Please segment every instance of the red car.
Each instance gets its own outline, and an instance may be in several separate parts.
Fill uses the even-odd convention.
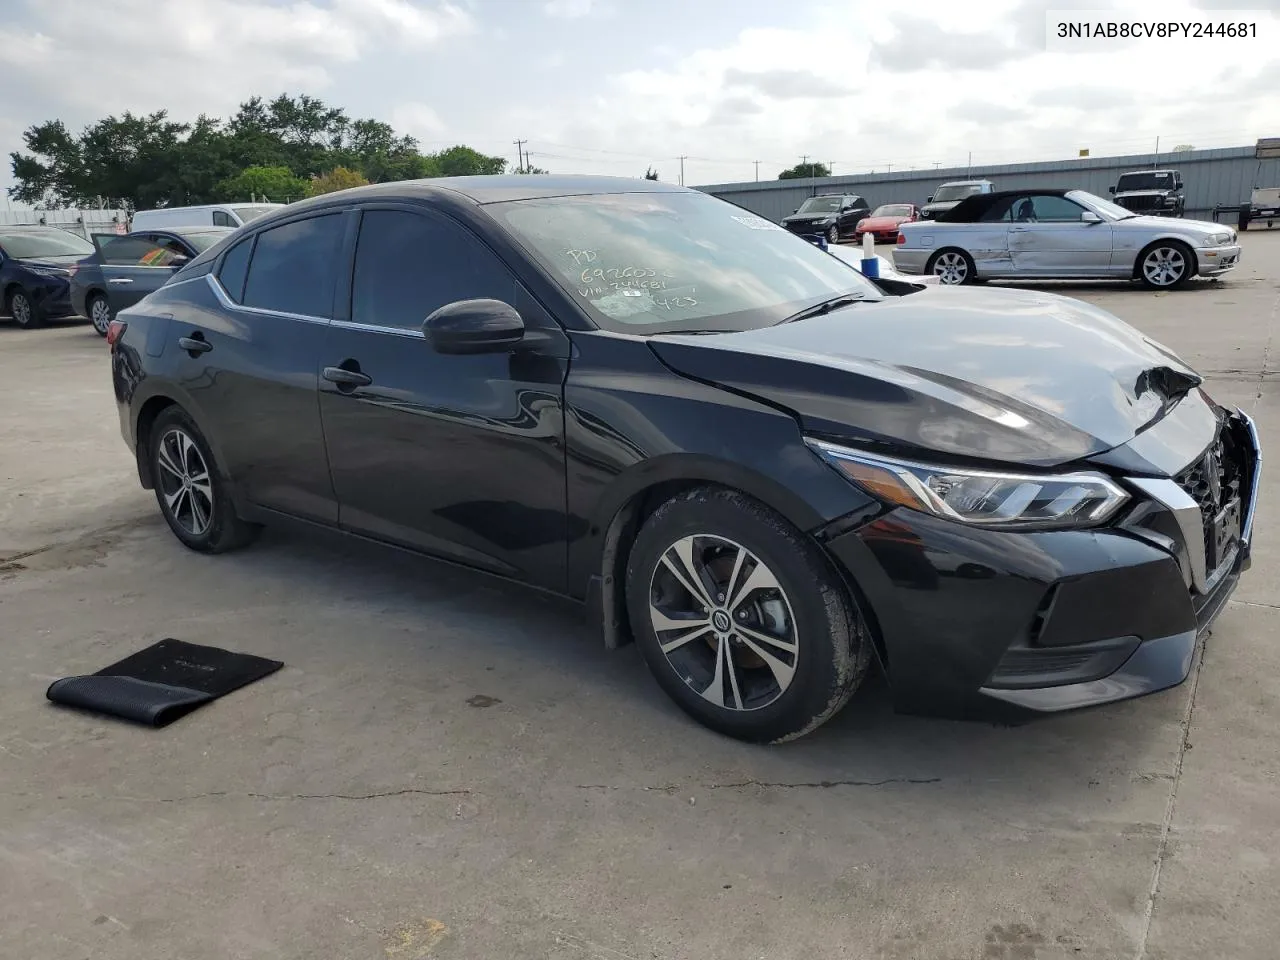
[[[916,205],[908,203],[892,203],[879,206],[868,216],[859,221],[855,229],[854,238],[860,243],[865,233],[872,233],[876,242],[896,242],[899,224],[923,219],[921,213]]]

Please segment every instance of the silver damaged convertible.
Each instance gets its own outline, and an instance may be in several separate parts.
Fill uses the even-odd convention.
[[[1210,276],[1228,271],[1238,264],[1241,250],[1234,230],[1217,223],[1137,215],[1103,198],[1079,190],[1005,191],[970,197],[934,220],[902,223],[893,257],[895,268],[903,274],[934,274],[942,285],[955,285],[990,279],[1075,278],[1136,279],[1155,289],[1175,288],[1193,276]]]

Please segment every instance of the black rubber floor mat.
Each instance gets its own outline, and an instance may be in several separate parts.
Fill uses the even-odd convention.
[[[166,638],[92,675],[58,679],[47,690],[48,699],[58,704],[105,714],[156,727],[164,726],[205,704],[237,689],[271,674],[283,666],[282,662]]]

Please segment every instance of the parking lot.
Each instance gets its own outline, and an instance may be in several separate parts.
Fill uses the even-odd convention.
[[[26,960],[550,958],[554,960],[773,960],[847,957],[913,960],[1275,958],[1280,935],[1280,575],[1280,466],[1265,467],[1253,563],[1183,686],[1153,697],[1012,727],[895,716],[878,676],[818,733],[783,747],[753,747],[714,735],[679,713],[648,676],[635,647],[607,653],[573,607],[402,553],[272,530],[245,552],[211,558],[186,551],[167,530],[119,435],[105,345],[84,322],[24,332],[0,320],[0,366],[8,392],[0,427],[0,957]],[[1280,232],[1244,233],[1243,265],[1225,279],[1158,294],[1128,284],[1052,283],[1047,288],[1098,303],[1174,349],[1206,375],[1211,396],[1255,415],[1266,451],[1280,451],[1280,388],[1275,371],[1280,314]],[[92,672],[165,636],[281,659],[286,668],[158,731],[56,709],[43,696],[53,678]]]

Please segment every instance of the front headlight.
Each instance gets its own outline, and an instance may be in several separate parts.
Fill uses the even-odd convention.
[[[1084,472],[1054,475],[1008,473],[906,462],[877,456],[809,438],[805,443],[829,464],[868,493],[885,502],[967,524],[1024,529],[1074,528],[1099,524],[1111,517],[1128,498],[1128,494],[1104,475]]]
[[[36,274],[48,277],[57,277],[66,278],[73,275],[73,271],[66,268],[41,265],[30,265],[26,268]]]
[[[1204,246],[1219,246],[1233,242],[1233,235],[1228,232],[1212,234],[1206,238],[1204,242]]]

